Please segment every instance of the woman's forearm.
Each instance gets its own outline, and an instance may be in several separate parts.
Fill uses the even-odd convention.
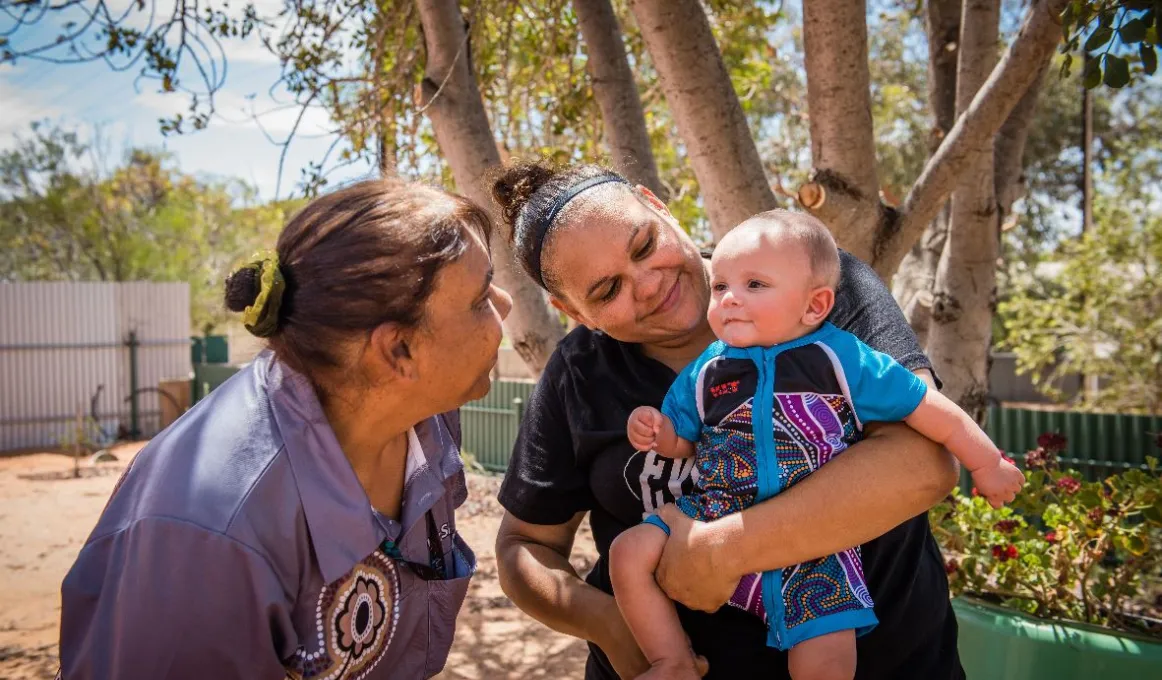
[[[715,522],[717,563],[738,575],[778,569],[845,550],[878,537],[907,520],[923,512],[945,497],[957,482],[958,469],[954,459],[946,450],[902,424],[883,424],[870,427],[866,438],[795,486],[773,498]]]
[[[573,537],[583,515],[579,514],[567,524],[556,527],[529,525],[507,514],[502,521],[496,544],[498,576],[502,590],[522,611],[556,631],[602,645],[601,635],[609,629],[609,617],[617,611],[613,597],[584,582],[568,560]]]

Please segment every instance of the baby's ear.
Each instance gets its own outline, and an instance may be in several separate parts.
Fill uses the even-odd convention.
[[[834,289],[828,286],[820,286],[811,291],[807,307],[803,314],[802,323],[806,326],[815,326],[826,320],[834,306],[835,298]]]

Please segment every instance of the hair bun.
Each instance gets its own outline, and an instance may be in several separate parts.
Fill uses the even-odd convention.
[[[545,162],[521,161],[514,161],[505,166],[495,177],[492,183],[492,196],[501,209],[506,224],[514,225],[520,212],[534,194],[558,173],[555,169]]]
[[[225,305],[230,311],[241,312],[255,303],[260,291],[259,270],[249,267],[244,267],[235,271],[228,276],[225,283]]]

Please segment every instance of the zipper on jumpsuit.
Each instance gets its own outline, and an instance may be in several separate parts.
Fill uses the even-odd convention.
[[[759,371],[759,378],[756,390],[756,403],[752,413],[752,427],[754,431],[758,480],[758,503],[770,498],[781,491],[781,482],[773,435],[773,387],[775,380],[775,360],[777,353],[758,348],[750,348],[751,357]],[[782,649],[782,628],[784,619],[782,591],[782,569],[763,572],[761,576],[763,602],[767,613],[768,634],[767,645]]]

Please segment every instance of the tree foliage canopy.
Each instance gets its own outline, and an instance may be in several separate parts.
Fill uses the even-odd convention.
[[[229,268],[251,251],[272,242],[294,203],[259,205],[251,188],[236,180],[204,180],[182,173],[169,156],[149,150],[131,149],[112,169],[103,169],[105,153],[79,141],[77,133],[39,124],[11,150],[0,154],[0,236],[6,247],[0,252],[0,280],[186,281],[190,284],[192,323],[197,330],[220,323],[227,317],[221,301],[221,283]]]

